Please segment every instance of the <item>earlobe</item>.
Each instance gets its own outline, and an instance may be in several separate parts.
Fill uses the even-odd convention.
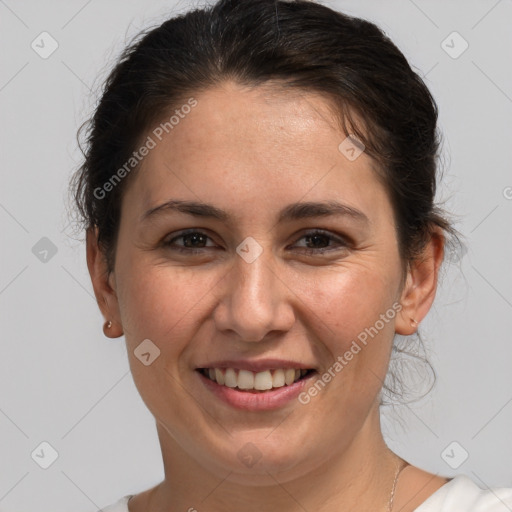
[[[420,256],[410,263],[406,281],[401,296],[402,309],[397,317],[395,325],[395,333],[406,336],[415,333],[421,320],[426,316],[434,300],[437,288],[439,271],[444,255],[444,236],[440,228],[432,231],[429,241],[423,250]]]
[[[395,324],[395,333],[405,336],[413,334],[417,329],[419,323],[416,317],[411,316],[416,310],[414,303],[414,290],[415,286],[414,279],[414,264],[411,263],[407,272],[407,276],[405,284],[402,291],[400,302],[402,308],[397,316]]]
[[[119,308],[115,289],[112,285],[115,280],[112,272],[109,272],[106,258],[99,246],[97,242],[97,228],[92,228],[87,231],[86,238],[87,264],[97,302],[100,309],[106,320],[103,327],[103,331],[106,337],[116,338],[124,334],[120,320]]]

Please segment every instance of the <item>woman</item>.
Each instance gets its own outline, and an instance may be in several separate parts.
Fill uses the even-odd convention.
[[[401,52],[376,26],[309,1],[227,0],[167,21],[128,48],[110,76],[91,124],[85,161],[76,178],[76,198],[87,229],[87,261],[97,300],[105,319],[105,336],[126,338],[131,370],[142,399],[155,417],[165,470],[165,480],[141,494],[125,496],[105,510],[109,512],[312,510],[321,511],[498,511],[512,508],[512,489],[481,490],[463,474],[449,480],[411,465],[387,448],[380,427],[379,407],[395,335],[413,335],[433,303],[447,238],[455,232],[434,202],[438,146],[437,107],[424,83],[411,69]]]

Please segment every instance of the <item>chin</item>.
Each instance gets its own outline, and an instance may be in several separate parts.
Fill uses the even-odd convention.
[[[306,451],[304,442],[291,443],[290,439],[285,445],[279,437],[271,441],[271,435],[267,440],[261,433],[259,437],[254,435],[229,438],[227,449],[220,449],[220,453],[212,455],[213,460],[222,465],[222,469],[229,474],[228,480],[234,483],[249,486],[257,486],[275,485],[275,478],[282,482],[297,478],[310,471],[316,457]],[[323,458],[329,458],[327,454]],[[219,473],[218,469],[213,472]]]

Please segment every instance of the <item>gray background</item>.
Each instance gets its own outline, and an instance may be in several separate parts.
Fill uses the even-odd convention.
[[[191,3],[81,0],[44,2],[0,0],[0,46],[1,170],[0,219],[2,234],[0,301],[2,324],[2,355],[0,365],[0,510],[91,511],[154,485],[164,476],[154,422],[133,385],[123,338],[111,341],[102,334],[102,319],[93,296],[81,240],[74,240],[66,209],[68,177],[81,161],[74,136],[78,127],[90,114],[99,86],[125,42],[144,27],[156,25],[166,15],[187,10]],[[445,179],[438,196],[459,219],[457,227],[467,237],[468,251],[457,265],[446,266],[436,304],[421,327],[438,379],[435,389],[418,403],[383,412],[383,424],[389,445],[410,462],[442,475],[465,473],[481,486],[512,486],[512,345],[510,341],[512,293],[510,221],[512,217],[512,76],[510,64],[512,5],[511,0],[331,1],[326,5],[378,22],[426,80],[440,107],[440,124],[444,134]],[[45,60],[30,45],[46,30],[60,46]],[[50,454],[30,456],[46,440],[59,454],[55,462],[45,470],[37,464]],[[455,59],[445,51],[460,52],[462,41],[453,36],[441,44],[455,30],[470,46]],[[48,241],[38,242],[46,236],[58,251],[43,253]]]

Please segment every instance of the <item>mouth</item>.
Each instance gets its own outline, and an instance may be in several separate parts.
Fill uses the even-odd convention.
[[[278,389],[292,386],[300,381],[308,379],[313,374],[317,371],[313,369],[303,369],[285,368],[269,369],[257,372],[242,369],[232,368],[198,368],[197,371],[207,379],[222,387],[234,389],[240,391],[257,394],[262,393],[268,393]]]

